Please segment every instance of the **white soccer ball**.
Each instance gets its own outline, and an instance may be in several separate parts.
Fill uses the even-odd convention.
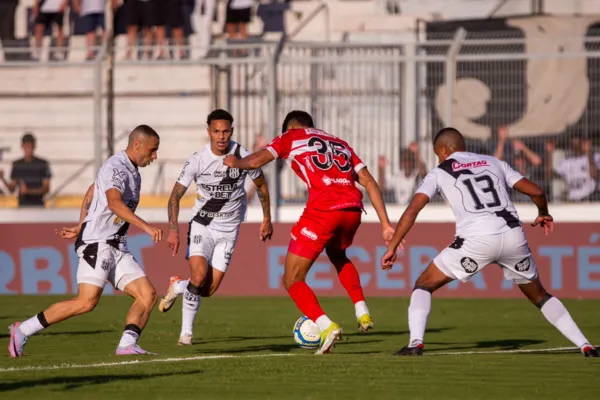
[[[319,347],[321,337],[320,330],[316,324],[306,316],[303,316],[297,320],[294,326],[293,332],[294,338],[296,342],[300,347],[310,349],[314,349]]]

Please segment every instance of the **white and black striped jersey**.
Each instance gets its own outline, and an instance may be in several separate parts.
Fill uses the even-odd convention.
[[[209,143],[201,150],[193,154],[185,163],[177,182],[186,187],[195,181],[197,189],[197,193],[193,211],[194,215],[193,221],[220,231],[231,231],[236,230],[245,218],[247,205],[244,183],[247,175],[252,179],[257,179],[263,172],[259,169],[249,171],[226,167],[223,163],[225,156],[215,155],[211,150]],[[236,142],[231,142],[228,155],[233,154],[240,159],[251,153]]]
[[[140,199],[141,179],[138,169],[128,157],[124,150],[107,159],[101,167],[95,182],[94,193],[92,201],[78,238],[75,245],[77,248],[84,244],[101,243],[106,243],[118,249],[126,248],[125,240],[127,235],[129,224],[116,216],[108,207],[106,191],[113,188],[122,193],[122,199],[129,209],[135,212]]]
[[[521,225],[519,218],[508,192],[523,176],[512,168],[505,162],[491,156],[465,152],[455,152],[447,159],[427,174],[416,193],[422,193],[432,199],[436,193],[440,193],[447,201],[453,210],[456,220],[456,235],[463,238],[499,234]]]

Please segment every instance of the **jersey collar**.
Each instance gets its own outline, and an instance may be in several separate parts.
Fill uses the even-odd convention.
[[[125,163],[128,169],[129,170],[133,173],[137,173],[138,172],[138,168],[130,159],[125,151],[121,151],[121,154],[125,161]]]

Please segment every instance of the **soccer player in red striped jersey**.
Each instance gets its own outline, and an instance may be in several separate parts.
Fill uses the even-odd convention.
[[[313,292],[304,280],[314,262],[324,250],[337,271],[339,279],[354,303],[360,332],[374,327],[365,299],[357,270],[346,254],[346,250],[352,243],[355,234],[361,222],[361,214],[363,210],[362,194],[356,185],[356,181],[365,188],[382,226],[382,235],[385,242],[389,243],[394,231],[390,223],[379,187],[366,167],[347,142],[326,132],[314,128],[313,118],[307,112],[295,110],[287,114],[282,127],[283,134],[274,139],[265,149],[240,159],[230,155],[223,161],[229,168],[256,169],[278,158],[289,160],[292,170],[306,183],[309,193],[306,207],[300,219],[293,227],[285,265],[284,285],[299,309],[319,326],[321,333],[321,344],[317,354],[327,354],[342,334],[342,328],[326,316]]]

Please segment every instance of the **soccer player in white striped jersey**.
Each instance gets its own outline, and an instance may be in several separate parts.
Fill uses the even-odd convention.
[[[194,216],[189,225],[187,258],[189,262],[191,275],[189,280],[182,280],[178,277],[172,277],[167,293],[159,303],[159,310],[164,313],[171,308],[178,297],[183,294],[182,325],[178,345],[192,345],[193,325],[202,297],[212,296],[218,289],[227,270],[234,250],[241,222],[245,219],[247,200],[244,185],[247,175],[251,178],[256,186],[264,217],[260,229],[260,238],[264,241],[271,238],[273,230],[271,222],[269,192],[261,169],[247,171],[224,166],[223,160],[228,154],[241,158],[251,153],[239,144],[231,140],[233,132],[233,118],[227,111],[218,109],[210,113],[207,119],[209,144],[188,159],[172,191],[168,207],[170,231],[167,243],[175,256],[180,243],[178,221],[180,200],[193,181],[196,185],[197,193],[193,212]]]
[[[72,228],[64,228],[56,232],[64,239],[76,239],[75,247],[79,260],[77,271],[78,294],[75,298],[53,304],[45,310],[23,322],[17,322],[10,326],[9,352],[11,357],[20,357],[29,337],[50,326],[72,317],[92,311],[98,303],[107,282],[135,299],[126,318],[126,326],[116,351],[116,355],[132,355],[149,354],[136,344],[157,300],[155,289],[141,267],[127,248],[126,238],[130,224],[139,228],[151,236],[154,242],[162,241],[162,231],[136,216],[135,212],[140,200],[141,178],[138,168],[146,167],[156,159],[159,145],[159,136],[155,130],[146,125],[140,125],[130,133],[127,149],[114,155],[104,162],[93,185],[87,191],[82,206],[79,224]]]
[[[409,345],[394,354],[403,356],[423,354],[426,323],[431,309],[432,293],[455,279],[465,282],[492,262],[502,266],[505,279],[513,280],[523,293],[562,334],[579,348],[586,357],[600,357],[600,353],[590,343],[580,330],[561,301],[548,293],[542,285],[538,272],[515,208],[509,197],[509,187],[530,197],[538,209],[538,215],[532,225],[542,227],[546,235],[553,230],[553,219],[549,212],[546,198],[542,189],[511,168],[507,163],[490,156],[467,152],[463,135],[454,128],[444,128],[434,137],[433,148],[441,163],[427,175],[400,219],[393,238],[381,260],[383,269],[391,269],[396,258],[398,247],[414,223],[419,213],[436,194],[440,193],[450,205],[456,218],[456,239],[434,259],[416,281],[408,310],[410,336]]]

